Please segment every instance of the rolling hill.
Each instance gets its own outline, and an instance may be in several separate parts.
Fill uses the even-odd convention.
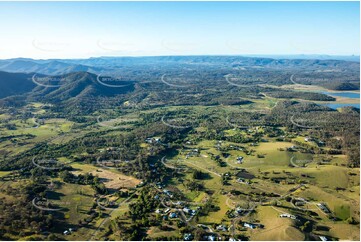
[[[37,86],[30,95],[36,98],[42,98],[46,100],[51,102],[60,101],[65,101],[71,99],[77,99],[95,97],[110,97],[127,92],[127,91],[132,89],[133,85],[133,82],[121,81],[117,82],[118,86],[112,85],[114,86],[109,85],[105,82],[103,82],[99,79],[97,75],[87,72],[74,72],[69,74],[54,76],[51,77],[51,82],[44,83],[40,83],[41,85]],[[45,85],[50,84],[50,87]]]
[[[69,100],[99,97],[110,97],[127,92],[134,87],[134,82],[122,81],[117,82],[117,86],[112,83],[107,85],[107,81],[101,81],[106,77],[99,77],[94,74],[86,72],[74,72],[69,74],[50,76],[28,73],[9,73],[0,71],[0,98],[4,98],[16,95],[21,95],[25,98],[28,98],[34,100],[41,100],[51,102],[60,102]]]
[[[36,87],[36,84],[32,82],[31,78],[32,76],[31,74],[17,73],[9,73],[1,71],[0,72],[0,98],[2,98],[14,95],[18,95],[23,94],[29,92],[34,88]]]

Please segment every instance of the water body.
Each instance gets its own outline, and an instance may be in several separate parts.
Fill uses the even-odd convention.
[[[340,97],[351,98],[360,98],[360,93],[350,92],[320,92],[327,95]]]
[[[331,103],[327,104],[322,104],[329,107],[333,109],[336,109],[341,107],[350,106],[360,109],[360,103],[346,104],[334,103]]]
[[[320,92],[322,93],[331,96],[348,98],[355,99],[359,99],[360,97],[360,93],[352,92]],[[326,104],[323,104],[333,109],[342,108],[340,107],[351,106],[360,109],[360,103],[330,103]]]

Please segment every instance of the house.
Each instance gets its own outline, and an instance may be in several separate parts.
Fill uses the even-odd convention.
[[[251,212],[255,210],[253,208],[251,209],[245,209],[238,207],[237,207],[235,211],[236,215],[242,215],[247,212]]]
[[[287,218],[296,219],[296,216],[294,215],[289,214],[285,213],[286,214],[281,214],[280,217],[283,218]]]
[[[235,211],[236,213],[241,214],[243,211],[243,209],[239,207],[237,207]]]
[[[197,226],[202,228],[205,229],[209,229],[206,225],[202,224],[198,224]]]
[[[247,228],[254,229],[255,229],[258,227],[254,224],[248,223],[244,222],[246,223],[243,223],[243,226]]]
[[[116,151],[120,149],[116,147],[109,147],[105,149],[107,150],[105,151]]]
[[[323,212],[327,213],[331,213],[330,209],[328,208],[326,204],[320,203],[317,204],[317,205]]]
[[[233,150],[237,150],[242,151],[243,149],[243,148],[238,146],[230,145],[229,148]]]
[[[293,145],[293,146],[287,148],[287,151],[292,151],[290,152],[295,151],[296,151],[297,147],[298,146]]]
[[[187,158],[194,156],[199,156],[199,153],[200,155],[199,149],[194,149],[192,150],[186,154],[186,158]]]
[[[183,207],[183,212],[184,212],[193,216],[196,215],[197,211],[195,210],[190,209],[186,207],[184,209]]]
[[[235,240],[237,239],[231,237],[230,236],[229,241],[243,241],[241,239]]]
[[[55,188],[55,184],[51,181],[51,182],[48,186],[49,191],[50,190],[53,190]]]
[[[306,204],[304,201],[296,201],[294,204],[297,206],[302,206]]]
[[[298,198],[294,199],[294,204],[297,206],[301,206],[305,205],[307,201],[303,198]]]
[[[161,142],[160,138],[154,138],[148,137],[150,138],[146,138],[145,141],[147,143],[152,144],[157,143],[161,143]]]
[[[191,241],[193,238],[192,234],[188,233],[184,234],[184,237],[183,237],[185,241]]]
[[[178,201],[173,204],[175,205],[182,205],[184,203],[182,201]]]
[[[170,213],[169,217],[172,218],[177,218],[178,216],[175,212],[171,212],[173,213]]]
[[[319,140],[318,143],[317,141],[318,146],[324,146],[325,144],[325,142]]]
[[[318,237],[322,240],[320,241],[328,241],[328,239],[324,236],[320,236]]]
[[[141,181],[141,182],[134,187],[138,188],[143,187],[146,183],[146,182]]]
[[[168,213],[170,210],[170,208],[167,208],[164,212],[164,213]]]
[[[227,227],[224,225],[220,225],[216,227],[216,230],[222,231],[226,232],[224,231],[227,231]]]
[[[167,195],[172,198],[173,196],[169,190],[164,189],[163,192]]]
[[[237,164],[242,164],[243,162],[243,158],[244,157],[240,156],[238,157],[237,158]]]
[[[156,185],[159,189],[162,189],[163,188],[163,184],[159,182],[157,182]]]
[[[191,209],[190,209],[186,207],[185,208],[184,206],[183,211],[188,214],[191,213]]]
[[[248,180],[247,182],[246,180],[242,178],[238,178],[237,181],[238,182],[246,184],[250,184]]]
[[[153,138],[146,138],[145,141],[147,143],[152,144],[154,142]]]
[[[205,237],[207,238],[206,239],[209,241],[215,241],[216,239],[215,235],[209,235]]]

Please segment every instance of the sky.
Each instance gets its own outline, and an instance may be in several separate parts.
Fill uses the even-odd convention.
[[[22,57],[41,59],[58,58],[83,58],[103,56],[146,56],[169,55],[281,55],[308,54],[349,55],[360,55],[360,7],[359,2],[0,2],[0,59]]]

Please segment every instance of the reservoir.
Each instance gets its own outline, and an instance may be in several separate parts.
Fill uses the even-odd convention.
[[[321,92],[319,93],[325,94],[331,96],[337,97],[341,97],[355,99],[359,99],[360,97],[360,93],[354,92]],[[350,106],[360,109],[360,103],[341,103],[333,102],[335,103],[331,103],[323,104],[323,105],[327,106],[333,109],[336,109],[341,107]]]
[[[328,104],[324,104],[324,105],[329,107],[333,109],[336,109],[341,107],[350,106],[360,109],[360,103],[346,104],[334,103],[330,103]]]
[[[360,98],[360,93],[352,92],[322,92],[322,93],[327,95],[339,97],[352,98]]]

